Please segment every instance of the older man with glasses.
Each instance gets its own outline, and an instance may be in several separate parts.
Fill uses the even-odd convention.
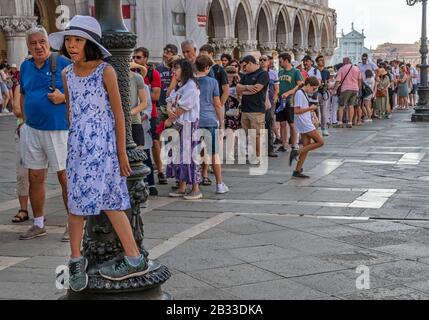
[[[20,72],[21,98],[21,105],[24,111],[24,125],[21,129],[21,153],[24,166],[29,169],[29,195],[34,217],[34,225],[19,238],[23,240],[28,240],[47,235],[44,223],[45,189],[46,172],[48,168],[56,172],[61,186],[64,203],[67,210],[67,185],[66,166],[68,131],[68,126],[64,90],[62,79],[62,70],[69,65],[70,61],[63,57],[51,53],[46,30],[40,26],[27,31],[27,45],[32,57],[22,63]],[[67,229],[62,240],[69,241]],[[58,65],[55,73],[53,65]]]

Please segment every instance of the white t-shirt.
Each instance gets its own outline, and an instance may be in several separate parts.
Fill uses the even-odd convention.
[[[419,83],[419,73],[415,67],[412,67],[410,70],[413,85],[418,85]]]
[[[369,61],[365,64],[361,63],[358,64],[358,66],[360,70],[362,75],[362,79],[364,80],[366,79],[366,75],[365,74],[367,70],[371,70],[375,77],[376,72],[378,69],[377,65],[374,63]]]
[[[322,76],[320,70],[316,69],[317,68],[312,67],[308,72],[309,77],[315,77],[320,81],[322,81]]]
[[[304,113],[299,115],[295,115],[295,124],[297,131],[301,134],[303,134],[311,132],[315,130],[316,130],[315,126],[313,125],[311,112],[306,112]],[[304,90],[299,90],[295,95],[294,104],[295,108],[305,109],[304,110],[309,108],[309,100],[307,95],[302,91]]]

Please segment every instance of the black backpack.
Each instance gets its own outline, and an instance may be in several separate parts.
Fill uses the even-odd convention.
[[[49,59],[50,67],[50,71],[52,75],[52,82],[51,87],[52,91],[55,91],[56,89],[56,74],[58,70],[58,59],[60,55],[61,54],[57,52],[53,52],[50,56]]]
[[[147,77],[149,81],[149,85],[151,85],[153,80],[154,66],[152,65],[148,65],[147,72]]]

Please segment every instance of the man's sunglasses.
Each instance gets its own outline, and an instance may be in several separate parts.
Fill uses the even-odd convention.
[[[146,57],[140,56],[133,56],[132,58],[135,60],[140,60]]]
[[[267,59],[263,58],[258,61],[262,62],[266,62],[269,60]]]

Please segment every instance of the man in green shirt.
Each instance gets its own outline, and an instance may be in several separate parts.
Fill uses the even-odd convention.
[[[304,82],[301,73],[291,65],[292,59],[289,53],[282,53],[279,57],[281,69],[279,73],[280,89],[279,95],[281,98],[276,113],[276,118],[277,122],[280,122],[281,129],[282,145],[278,151],[283,152],[287,152],[288,147],[287,126],[289,124],[291,139],[291,145],[292,149],[298,149],[298,142],[297,135],[294,123],[294,110],[293,99],[297,91],[303,86]]]

